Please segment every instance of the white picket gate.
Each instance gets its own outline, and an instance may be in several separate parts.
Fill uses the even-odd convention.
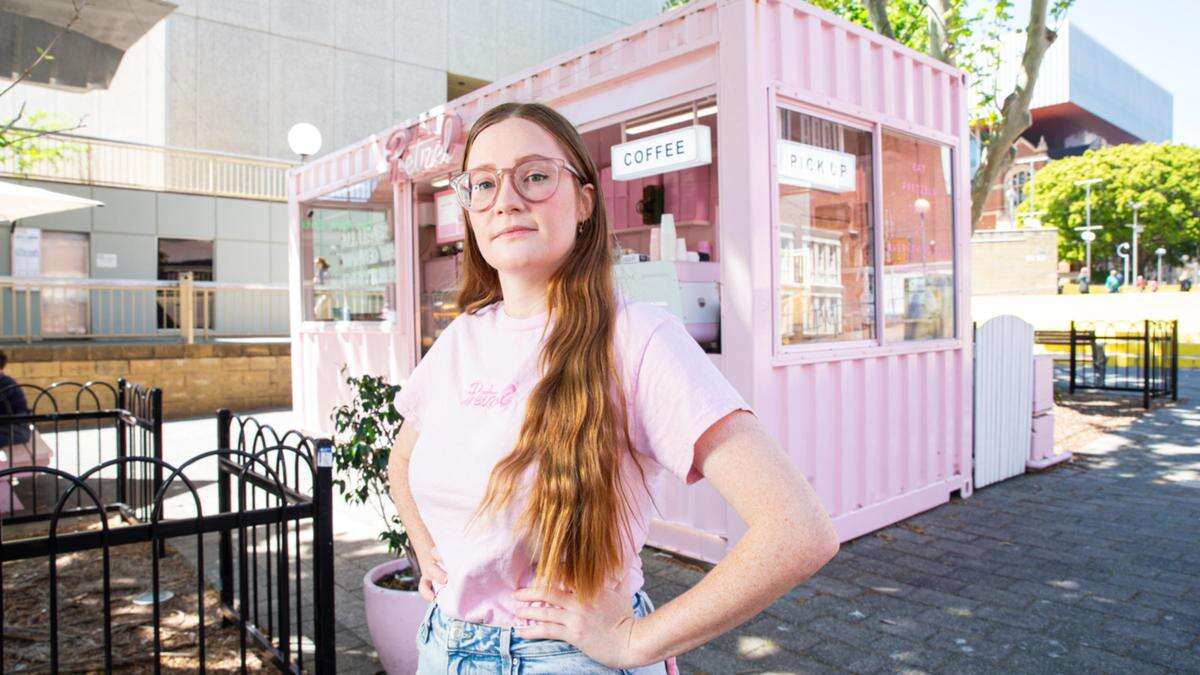
[[[974,487],[979,488],[1023,473],[1030,455],[1033,384],[1033,327],[1020,318],[1003,314],[988,321],[976,329],[974,357]]]

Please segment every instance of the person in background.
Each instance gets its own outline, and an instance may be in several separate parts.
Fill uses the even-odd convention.
[[[315,257],[314,262],[314,276],[313,283],[315,299],[314,310],[314,321],[332,321],[332,302],[328,292],[321,288],[328,283],[328,279],[330,266],[324,257]]]
[[[1080,294],[1088,294],[1090,291],[1089,285],[1090,281],[1090,270],[1086,267],[1082,267],[1077,278],[1077,282]]]
[[[1192,285],[1192,281],[1188,273],[1189,272],[1184,271],[1179,278],[1180,292],[1189,292]]]
[[[4,372],[7,365],[7,354],[0,349],[0,417],[11,415],[21,415],[29,413],[28,403],[21,387],[13,378]],[[30,431],[28,425],[0,422],[0,449],[7,453],[10,458],[14,457],[13,450],[17,446],[26,444],[30,438]]]
[[[1116,270],[1111,270],[1106,280],[1105,285],[1109,293],[1119,293],[1120,283]]]
[[[1135,287],[1140,291],[1145,292],[1147,284],[1144,275],[1138,274],[1136,278]]]

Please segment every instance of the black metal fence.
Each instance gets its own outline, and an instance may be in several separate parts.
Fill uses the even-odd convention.
[[[0,391],[0,468],[43,466],[78,475],[113,458],[138,457],[162,458],[162,391],[119,380],[115,387],[105,382],[58,382],[45,388],[28,384],[12,385]],[[137,463],[119,462],[91,475],[88,480],[97,497],[111,509],[127,508],[136,518],[146,519],[156,486],[162,483],[161,467]],[[15,475],[0,482],[0,515],[9,524],[47,520],[65,485],[49,476],[33,474],[23,480]],[[27,403],[28,411],[12,411],[8,395],[13,388],[19,388]],[[74,489],[70,509],[85,509],[85,493]]]
[[[1073,393],[1078,390],[1101,390],[1134,392],[1142,394],[1144,408],[1149,408],[1153,399],[1169,397],[1176,401],[1178,396],[1178,321],[1146,321],[1140,322],[1072,322],[1069,333],[1070,358],[1069,391]]]
[[[335,671],[335,655],[332,505],[332,445],[328,439],[313,439],[293,430],[282,434],[250,417],[237,417],[224,409],[218,413],[218,445],[235,450],[219,459],[218,474],[219,510],[223,513],[236,512],[241,516],[238,527],[220,530],[218,551],[221,605],[228,619],[237,622],[241,629],[239,650],[244,660],[248,636],[272,654],[277,665],[288,671],[301,672],[308,665],[319,674]],[[306,533],[298,521],[311,520],[311,526]],[[305,644],[312,644],[311,655],[306,654]],[[306,562],[312,571],[305,575]]]
[[[6,601],[28,599],[30,588],[9,588],[8,574],[0,577],[0,613],[5,623],[0,646],[0,668],[29,668],[8,658],[10,639],[45,642],[47,659],[33,668],[55,672],[68,669],[111,670],[129,663],[114,657],[114,642],[134,645],[159,673],[165,658],[187,658],[187,669],[209,670],[209,632],[234,631],[233,646],[222,642],[222,668],[250,669],[250,641],[256,642],[276,667],[287,672],[334,673],[331,451],[329,443],[291,431],[281,436],[268,426],[221,411],[217,414],[219,448],[193,456],[176,466],[162,460],[161,393],[121,386],[113,414],[118,453],[82,471],[14,461],[0,470],[0,484],[19,478],[53,484],[53,500],[46,490],[25,509],[0,518],[0,568],[45,564],[43,621],[35,620],[31,626],[13,627],[15,617],[5,612]],[[164,604],[186,589],[162,587],[161,566],[180,562],[166,557],[168,541],[195,569],[195,600],[181,597],[165,608],[172,617],[190,613],[192,620],[163,631]],[[219,588],[216,598],[206,597],[206,562],[213,554],[205,546],[205,534],[215,538]],[[86,587],[59,588],[81,563],[73,554],[92,554]],[[218,512],[204,513],[202,475],[216,478]],[[96,615],[80,637],[79,607],[97,597]],[[133,578],[113,579],[111,570],[119,562],[129,562],[129,549],[135,550]],[[14,425],[61,421],[35,411],[25,421],[0,416],[0,422]],[[132,603],[150,605],[149,625],[130,621]],[[97,450],[87,444],[103,435],[77,435],[77,453]],[[85,422],[109,419],[92,413],[77,413],[65,420]],[[115,489],[104,492],[99,476],[115,474]],[[95,643],[94,662],[80,662],[88,642]],[[137,489],[123,488],[121,477],[141,476]],[[138,598],[130,598],[129,588],[149,590]],[[42,530],[29,534],[28,525],[44,522]],[[114,510],[124,518],[110,523]],[[148,409],[153,419],[138,417]],[[151,441],[143,443],[146,425]]]

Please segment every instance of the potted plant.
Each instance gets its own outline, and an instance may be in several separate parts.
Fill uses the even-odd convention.
[[[393,403],[400,388],[377,376],[346,377],[351,393],[351,401],[336,408],[331,415],[336,429],[333,451],[335,471],[334,483],[348,503],[368,505],[379,515],[382,528],[378,539],[387,543],[389,552],[399,557],[372,568],[363,578],[363,588],[368,628],[382,665],[389,674],[410,673],[416,671],[417,657],[414,635],[428,605],[417,591],[420,572],[418,561],[402,523],[395,513],[389,492],[387,471],[390,451],[403,420]]]

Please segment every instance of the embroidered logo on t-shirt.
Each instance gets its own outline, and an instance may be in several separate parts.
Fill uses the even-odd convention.
[[[465,395],[460,401],[461,405],[480,407],[484,409],[508,406],[515,397],[517,389],[516,384],[510,384],[498,390],[495,385],[476,380],[469,385]]]

